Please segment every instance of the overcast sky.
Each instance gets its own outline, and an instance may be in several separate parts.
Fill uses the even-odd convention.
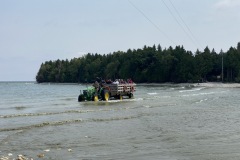
[[[226,52],[231,46],[236,47],[240,39],[240,0],[0,0],[0,81],[34,81],[40,66],[45,61],[61,59],[71,59],[89,53],[107,54],[116,51],[127,51],[127,49],[134,49],[141,48],[145,45],[150,46],[161,44],[163,48],[171,46],[183,45],[185,49],[194,52],[198,49],[202,51],[207,45],[210,49],[214,48],[218,52],[222,49]]]

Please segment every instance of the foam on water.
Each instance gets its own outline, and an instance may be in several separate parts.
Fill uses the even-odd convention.
[[[199,101],[195,103],[201,103],[208,100],[207,98],[206,99],[202,99]]]
[[[193,92],[198,91],[204,89],[204,87],[200,88],[193,88],[189,90],[183,90],[179,91],[180,93],[185,92]]]
[[[146,93],[149,95],[157,95],[159,93],[154,92],[152,93]]]

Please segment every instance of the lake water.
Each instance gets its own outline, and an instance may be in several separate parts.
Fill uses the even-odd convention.
[[[7,155],[11,159],[16,158],[20,154],[28,158],[39,159],[40,154],[45,156],[40,159],[56,159],[60,160],[79,159],[96,159],[100,160],[115,159],[150,160],[150,159],[173,160],[238,160],[240,157],[240,108],[239,104],[240,96],[240,88],[217,88],[197,87],[187,84],[137,85],[137,88],[134,99],[115,100],[107,102],[77,102],[77,98],[79,94],[79,90],[84,89],[86,85],[68,84],[36,84],[32,82],[0,82],[0,158]]]

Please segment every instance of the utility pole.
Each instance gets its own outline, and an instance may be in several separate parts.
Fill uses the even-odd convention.
[[[223,51],[221,49],[222,59],[222,77],[221,75],[222,79],[222,84],[223,82],[223,75],[224,77],[223,72]]]

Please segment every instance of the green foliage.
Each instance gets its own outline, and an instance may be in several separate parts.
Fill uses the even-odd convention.
[[[178,83],[187,82],[210,81],[219,81],[222,71],[222,56],[224,60],[224,81],[229,82],[240,82],[240,44],[239,42],[236,49],[232,47],[225,53],[221,51],[218,55],[213,48],[211,52],[207,46],[203,52],[197,50],[194,55],[191,51],[186,51],[183,46],[177,46],[173,49],[171,46],[167,49],[163,49],[160,45],[149,47],[145,45],[142,49],[133,50],[129,49],[125,52],[120,51],[105,55],[93,54],[88,53],[82,57],[76,58],[70,60],[63,60],[49,61],[42,63],[36,77],[37,82],[41,83],[44,82],[60,82],[58,83],[68,82],[81,83],[90,82],[97,77],[100,77],[108,79],[113,79],[118,78],[125,79],[132,78],[134,81],[139,83],[144,82],[154,82],[158,83],[167,82],[173,82]]]

